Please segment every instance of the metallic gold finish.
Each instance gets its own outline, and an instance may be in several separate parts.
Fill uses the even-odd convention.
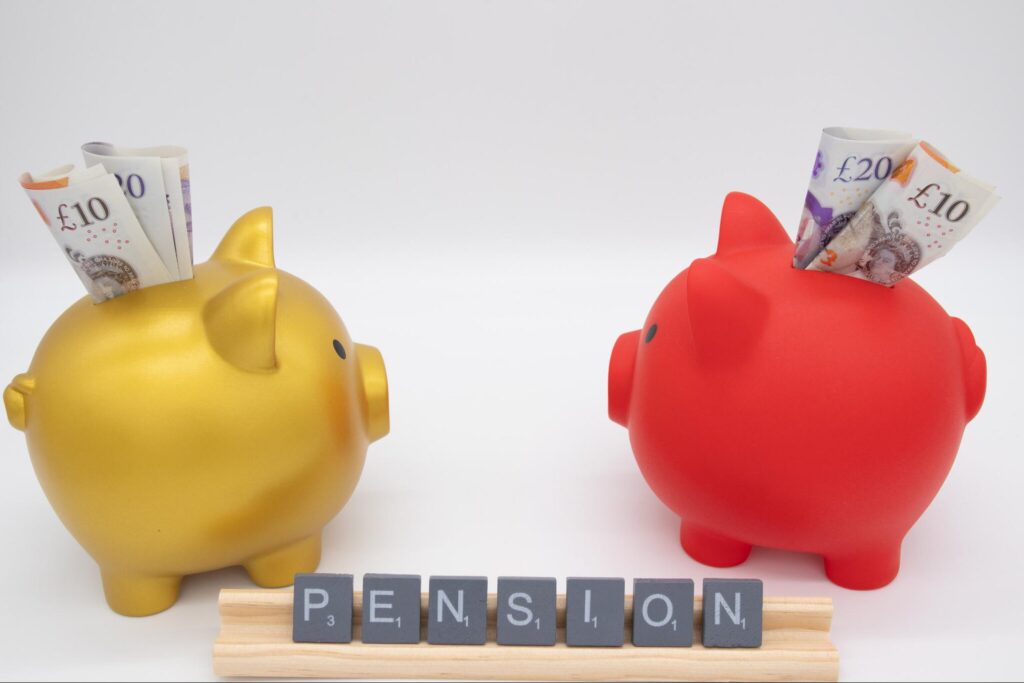
[[[389,430],[387,380],[381,354],[372,347],[353,343],[336,311],[313,287],[274,266],[271,210],[265,207],[246,214],[233,225],[210,261],[195,268],[195,279],[144,289],[96,306],[84,297],[58,319],[41,341],[28,373],[17,376],[3,394],[10,424],[25,431],[35,471],[52,505],[67,528],[100,565],[108,604],[120,614],[141,616],[165,610],[176,601],[182,576],[242,564],[257,584],[272,588],[291,584],[294,573],[314,571],[320,560],[321,530],[348,500],[360,476],[368,444]],[[335,340],[347,353],[336,352]]]

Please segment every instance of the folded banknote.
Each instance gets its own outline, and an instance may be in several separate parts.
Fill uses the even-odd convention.
[[[191,278],[193,265],[190,184],[187,152],[183,147],[167,146],[140,148],[125,147],[102,142],[92,142],[81,146],[86,166],[100,164],[116,178],[140,224],[168,270],[176,280]]]
[[[141,288],[171,282],[174,278],[142,229],[115,176],[99,165],[83,170],[68,165],[43,173],[23,173],[18,180],[95,302],[102,302]]]
[[[847,223],[810,262],[807,269],[844,274],[889,286],[946,254],[978,224],[999,199],[992,186],[964,173],[927,142],[922,141],[914,147],[905,160],[867,200]]]
[[[849,222],[867,199],[907,157],[915,143],[910,134],[897,131],[837,127],[823,129],[799,225],[793,264],[797,268],[806,268]]]

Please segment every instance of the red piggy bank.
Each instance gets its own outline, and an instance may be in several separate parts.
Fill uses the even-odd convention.
[[[744,563],[755,545],[823,555],[827,575],[838,586],[873,590],[889,584],[898,574],[902,540],[933,499],[951,469],[965,426],[981,408],[986,384],[986,360],[965,323],[949,316],[919,285],[907,279],[890,288],[848,277],[791,268],[793,244],[770,210],[751,196],[732,192],[725,200],[716,255],[696,260],[665,287],[641,329],[622,335],[615,344],[609,369],[609,415],[627,428],[636,459],[653,492],[682,519],[681,542],[688,555],[709,566],[728,567]]]

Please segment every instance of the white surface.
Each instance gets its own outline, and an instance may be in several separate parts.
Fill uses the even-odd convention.
[[[255,205],[271,203],[276,211],[278,263],[320,288],[341,312],[356,339],[380,346],[391,378],[393,434],[372,447],[363,481],[351,502],[327,531],[323,571],[552,575],[574,575],[762,577],[770,595],[831,595],[836,601],[835,635],[845,679],[1010,679],[1023,677],[1022,517],[1021,394],[1021,146],[1022,3],[682,4],[622,3],[282,4],[177,2],[155,4],[4,2],[0,8],[0,377],[4,382],[28,366],[35,344],[63,308],[84,293],[14,179],[20,171],[80,160],[78,145],[97,138],[131,145],[180,143],[191,152],[197,255],[205,260],[232,219]],[[908,129],[931,140],[969,172],[998,185],[1005,199],[967,240],[917,277],[951,313],[967,319],[989,359],[989,400],[967,434],[950,480],[906,542],[902,576],[887,590],[851,593],[827,584],[818,558],[761,550],[736,571],[708,570],[687,558],[677,545],[677,521],[649,492],[632,460],[625,431],[606,419],[605,364],[616,334],[637,327],[662,286],[691,260],[714,250],[721,199],[731,188],[755,193],[795,229],[821,127],[834,124]],[[116,617],[103,604],[97,568],[57,521],[35,479],[21,434],[5,426],[0,431],[0,532],[4,597],[0,612],[0,676],[21,679],[210,678],[218,588],[250,585],[239,569],[188,579],[177,607],[142,621]]]

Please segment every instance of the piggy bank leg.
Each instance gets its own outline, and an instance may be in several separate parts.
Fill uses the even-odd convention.
[[[845,552],[826,555],[824,559],[826,574],[833,583],[842,587],[854,590],[874,590],[890,584],[896,577],[900,569],[901,541],[881,543],[875,547],[852,552]]]
[[[169,577],[135,576],[102,570],[102,579],[106,599],[110,608],[121,615],[141,617],[159,613],[173,606],[179,595],[182,577],[175,576]]]
[[[296,574],[314,572],[320,563],[321,555],[321,534],[317,535],[254,558],[243,564],[253,582],[264,588],[277,588],[292,585]]]
[[[681,526],[680,537],[683,548],[694,560],[706,565],[722,568],[737,566],[744,563],[748,559],[752,549],[752,545],[740,542],[702,528],[684,520]]]

